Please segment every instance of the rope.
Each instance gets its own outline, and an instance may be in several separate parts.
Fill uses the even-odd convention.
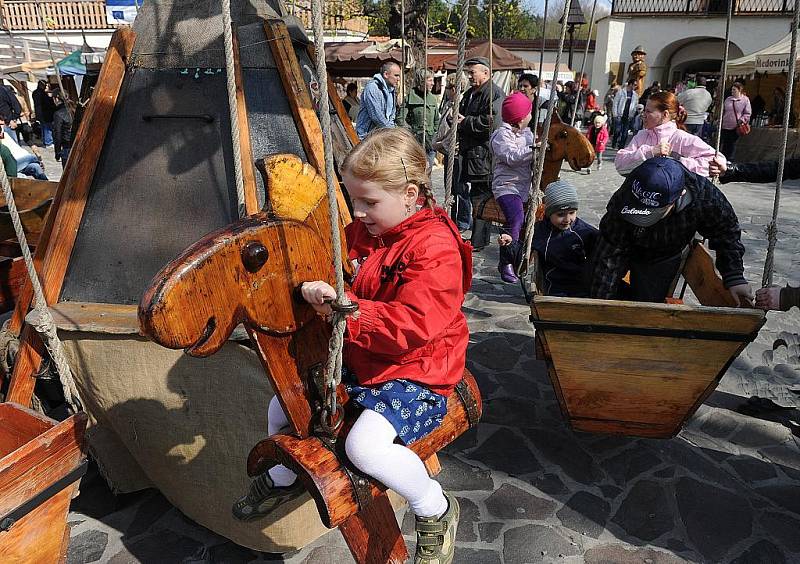
[[[338,306],[350,306],[350,301],[345,293],[341,239],[339,227],[339,211],[336,181],[332,150],[331,125],[323,23],[322,0],[312,0],[311,5],[311,16],[315,47],[316,67],[320,89],[319,112],[323,139],[325,162],[325,174],[327,181],[327,194],[333,255],[332,256],[335,273],[335,280]],[[329,351],[325,374],[327,389],[326,397],[331,402],[327,408],[329,417],[336,416],[336,394],[335,389],[341,380],[342,362],[342,350],[346,325],[346,314],[334,311],[332,318],[333,330],[329,343]]]
[[[723,62],[721,72],[721,77],[719,95],[719,103],[718,116],[717,133],[715,151],[718,156],[720,152],[722,124],[725,96],[724,96],[730,45],[730,29],[732,17],[732,11],[734,2],[732,0],[728,2],[728,9],[726,22],[725,39],[725,44]]]
[[[41,22],[42,30],[45,36],[46,41],[51,60],[55,71],[58,84],[61,91],[61,96],[66,97],[67,93],[64,88],[60,70],[54,56],[46,23],[42,14],[39,0],[35,0],[35,6],[37,14]],[[67,110],[72,118],[74,119],[74,114],[69,104],[64,100]]]
[[[456,72],[455,89],[455,93],[452,106],[453,110],[451,118],[453,121],[450,132],[450,141],[448,147],[448,163],[446,173],[444,205],[445,209],[449,209],[452,204],[452,198],[453,174],[456,155],[457,124],[462,94],[462,81],[466,48],[467,31],[470,0],[463,0],[459,34],[458,59]]]
[[[62,385],[66,403],[76,412],[82,410],[82,404],[68,364],[65,355],[62,344],[58,337],[56,327],[47,305],[39,279],[35,269],[33,260],[20,219],[9,180],[4,167],[0,166],[0,181],[17,239],[19,243],[33,291],[33,309],[26,319],[42,337],[47,350],[56,365],[58,374]]]
[[[782,187],[788,141],[789,123],[792,107],[794,84],[796,74],[797,44],[798,27],[800,23],[800,1],[796,0],[794,10],[788,79],[783,120],[783,138],[779,161],[772,217],[771,221],[766,229],[768,240],[768,245],[762,281],[762,286],[769,286],[773,283],[774,260],[774,253],[777,240],[777,222],[780,203],[780,196]]]
[[[429,0],[426,0],[426,9],[424,25],[425,25],[424,44],[424,49],[423,56],[424,62],[423,69],[425,82],[423,86],[423,97],[424,101],[423,106],[423,118],[422,141],[423,148],[426,148],[427,132],[426,134],[427,126],[428,92],[427,90],[428,62],[428,37],[429,15]]]
[[[401,73],[401,81],[400,85],[403,98],[407,96],[405,78],[406,68],[406,59],[405,48],[406,44],[405,29],[405,15],[406,11],[405,6],[405,1],[401,0],[401,66],[402,64]]]
[[[489,0],[488,29],[489,57],[489,79],[490,83],[493,83],[493,4],[492,0]],[[494,126],[494,116],[493,112],[494,96],[493,84],[490,85],[490,91],[488,99],[489,101],[489,123],[490,131]]]
[[[246,213],[240,137],[240,132],[238,120],[238,109],[235,79],[235,68],[231,14],[231,0],[222,0],[222,13],[224,46],[226,66],[226,79],[230,118],[233,155],[233,162],[237,196],[238,210],[239,217],[244,217]]]
[[[544,163],[548,147],[548,138],[553,114],[555,107],[557,77],[566,36],[568,13],[570,2],[565,2],[562,17],[562,26],[558,50],[556,57],[546,117],[543,128],[535,177],[530,187],[524,223],[525,227],[523,249],[525,249],[524,260],[520,261],[518,272],[521,278],[527,269],[527,263],[530,256],[533,236],[536,211],[541,203],[541,194],[540,185],[543,173]]]
[[[582,86],[581,87],[584,73],[586,60],[588,56],[589,43],[595,20],[595,13],[597,5],[597,0],[594,0],[591,14],[589,27],[579,76],[578,91],[573,108],[570,126],[574,126],[576,118],[577,108],[579,103]],[[587,79],[587,91],[590,86]]]

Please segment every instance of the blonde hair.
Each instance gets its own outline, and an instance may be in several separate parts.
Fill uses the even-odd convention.
[[[419,194],[425,198],[426,205],[432,208],[434,201],[430,186],[427,157],[423,149],[411,132],[404,128],[382,128],[373,131],[348,154],[341,167],[342,173],[347,173],[360,179],[377,183],[385,190],[391,192],[404,192],[409,184],[418,186]]]

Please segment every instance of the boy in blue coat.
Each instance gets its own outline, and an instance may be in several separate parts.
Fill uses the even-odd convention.
[[[542,290],[546,295],[568,297],[589,297],[588,275],[588,260],[593,250],[599,233],[598,229],[577,217],[578,199],[576,188],[564,180],[557,180],[546,187],[543,202],[545,209],[544,219],[536,224],[534,229],[533,248],[537,251],[541,266],[543,285]]]

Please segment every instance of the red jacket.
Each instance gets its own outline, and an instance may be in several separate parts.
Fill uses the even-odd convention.
[[[472,269],[471,247],[462,241],[457,228],[442,209],[424,208],[380,237],[371,236],[360,221],[355,221],[346,228],[349,256],[361,265],[348,296],[359,304],[359,315],[348,317],[344,362],[363,385],[374,385],[391,380],[402,378],[418,382],[443,395],[448,395],[463,376],[469,333],[466,321],[461,309],[465,295],[471,285]]]
[[[599,131],[592,123],[589,128],[586,134],[587,138],[594,148],[597,153],[601,153],[605,150],[609,137],[607,126],[604,124]]]

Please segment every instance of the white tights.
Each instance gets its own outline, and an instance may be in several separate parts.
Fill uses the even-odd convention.
[[[438,482],[430,478],[422,461],[415,453],[405,446],[393,443],[397,433],[389,421],[379,414],[371,410],[365,409],[355,422],[346,439],[345,448],[348,458],[360,471],[374,478],[406,499],[416,515],[426,517],[442,515],[447,509],[447,501]],[[268,411],[268,431],[271,436],[289,423],[276,397],[272,397]],[[296,474],[284,466],[278,465],[269,470],[270,476],[276,486],[287,486],[293,483],[296,478]]]

